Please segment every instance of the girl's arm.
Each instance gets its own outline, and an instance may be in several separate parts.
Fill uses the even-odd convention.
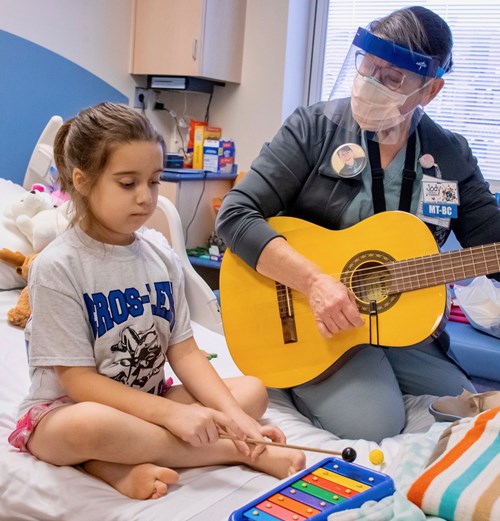
[[[199,349],[193,337],[169,347],[168,352],[168,359],[171,366],[177,376],[183,384],[186,390],[198,401],[207,407],[221,411],[233,419],[244,431],[247,437],[261,439],[265,436],[279,442],[285,442],[284,434],[277,428],[273,426],[262,426],[255,420],[244,412],[222,379]],[[256,450],[255,455],[262,451],[263,445]],[[244,450],[241,444],[238,444],[240,450]]]
[[[242,439],[246,438],[246,433],[232,417],[214,408],[182,404],[171,400],[134,389],[97,373],[95,367],[73,367],[60,366],[54,367],[62,386],[70,397],[76,402],[97,402],[117,409],[154,424],[164,427],[178,437],[194,446],[199,446],[205,443],[209,443],[217,440],[219,436],[219,426],[229,430]]]

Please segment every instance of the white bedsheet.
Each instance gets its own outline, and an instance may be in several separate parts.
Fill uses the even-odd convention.
[[[220,466],[181,471],[179,484],[171,488],[167,496],[159,500],[135,501],[122,496],[108,485],[73,468],[59,468],[37,460],[26,454],[20,454],[8,445],[7,438],[12,429],[17,405],[27,391],[29,384],[26,353],[22,331],[6,324],[6,311],[16,303],[18,291],[0,291],[0,521],[53,521],[57,520],[80,521],[226,521],[232,511],[279,483],[276,479],[239,466],[227,467]],[[375,442],[338,440],[331,434],[316,428],[292,406],[285,392],[270,390],[271,403],[264,419],[281,426],[290,443],[320,447],[340,451],[347,446],[353,446],[358,454],[357,462],[369,466],[368,453],[374,448],[382,448],[386,462],[381,470],[394,476],[402,472],[405,462],[408,447],[416,438],[422,446],[432,448],[436,435],[408,433],[425,433],[434,421],[426,409],[431,397],[406,397],[408,424],[403,435],[384,440],[379,446]],[[222,376],[231,376],[240,373],[229,356],[223,337],[194,324],[196,338],[201,348],[219,355],[212,362]],[[308,464],[311,465],[326,456],[308,452]]]

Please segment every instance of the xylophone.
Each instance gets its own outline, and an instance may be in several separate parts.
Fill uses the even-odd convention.
[[[359,507],[367,501],[373,500],[377,501],[394,493],[394,483],[388,475],[336,458],[330,457],[316,464],[295,475],[269,492],[244,506],[231,514],[229,521],[302,521],[306,520],[325,521],[332,513]]]

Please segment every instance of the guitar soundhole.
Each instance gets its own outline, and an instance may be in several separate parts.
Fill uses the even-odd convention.
[[[355,295],[360,312],[366,314],[370,314],[370,302],[376,301],[377,305],[377,310],[379,313],[385,311],[394,305],[399,298],[399,294],[390,293],[391,285],[391,272],[386,265],[394,261],[394,259],[385,253],[378,251],[368,251],[357,255],[348,262],[342,273],[341,280]]]

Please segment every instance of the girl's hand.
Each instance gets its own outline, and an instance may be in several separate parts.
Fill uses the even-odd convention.
[[[228,415],[214,409],[197,404],[192,404],[188,405],[174,402],[170,402],[172,407],[168,419],[164,425],[166,429],[176,436],[194,447],[199,447],[203,445],[216,442],[219,438],[219,432],[222,430],[230,432],[242,440],[246,439],[246,432],[235,420]]]
[[[241,410],[232,413],[231,416],[244,431],[247,438],[264,441],[270,440],[274,442],[282,443],[286,443],[286,438],[283,432],[277,426],[271,425],[261,425],[254,419]],[[248,444],[243,441],[239,441],[233,440],[236,446],[245,456],[249,456],[254,462],[260,454],[266,450],[266,446],[261,444]],[[229,432],[227,434],[234,434]]]

